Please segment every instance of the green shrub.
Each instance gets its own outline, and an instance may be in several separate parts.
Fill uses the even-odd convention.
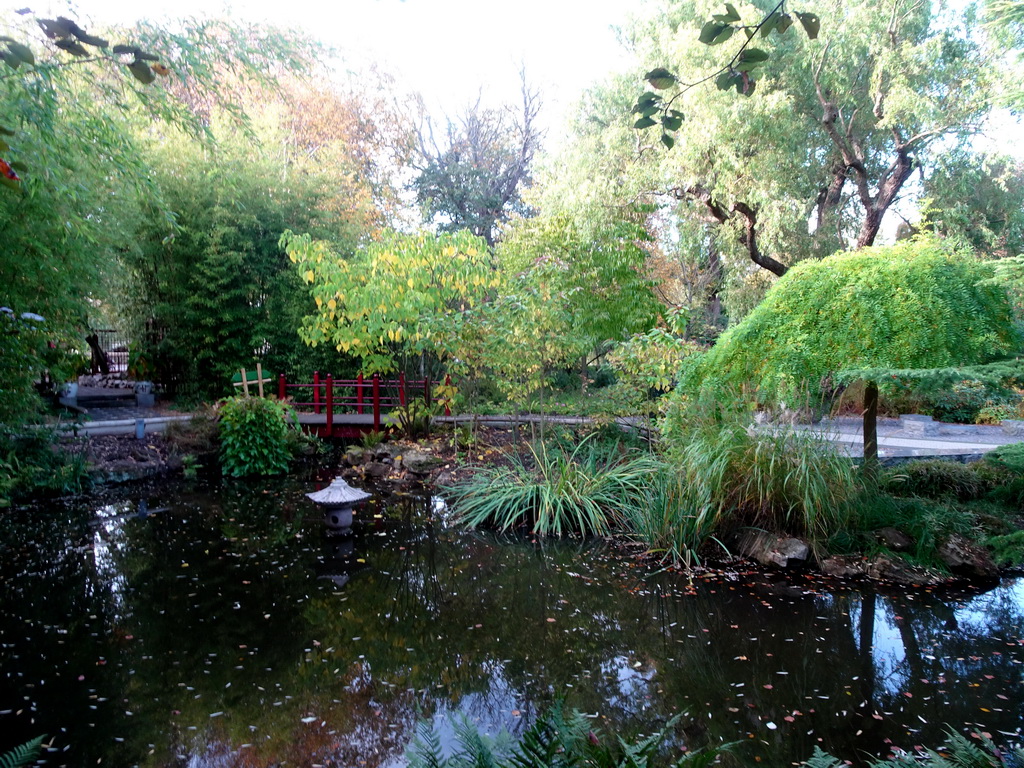
[[[606,533],[623,508],[641,503],[652,474],[660,469],[660,463],[645,454],[628,459],[611,458],[587,437],[570,451],[541,443],[529,446],[528,457],[511,456],[509,466],[484,467],[467,480],[447,489],[451,496],[454,510],[460,522],[471,527],[492,524],[502,530],[528,525],[534,533],[559,536],[572,532],[600,535]]]
[[[931,411],[934,418],[942,422],[970,424],[975,423],[982,409],[993,404],[993,398],[997,396],[990,392],[988,388],[978,382],[965,381],[954,385],[950,389],[931,395]]]
[[[1013,420],[1021,418],[1021,401],[1018,399],[1014,401],[1009,401],[987,405],[979,410],[975,418],[975,423],[982,424],[998,425],[1005,420]]]
[[[224,473],[236,477],[256,474],[261,475],[282,474],[287,468],[290,456],[287,417],[289,412],[287,406],[278,400],[240,395],[222,400],[220,411],[220,433],[222,468]]]
[[[1020,342],[1012,323],[1013,311],[1004,288],[984,281],[992,275],[993,264],[975,258],[972,253],[933,237],[922,237],[890,245],[871,247],[796,264],[774,284],[763,300],[747,317],[724,333],[708,353],[681,379],[685,391],[755,388],[761,402],[793,401],[819,389],[821,382],[839,371],[866,368],[947,368],[979,363],[1015,352]],[[964,399],[975,398],[975,392],[960,392]]]
[[[934,499],[951,498],[966,501],[980,498],[992,488],[992,478],[984,476],[975,465],[967,465],[957,462],[938,459],[931,459],[910,462],[886,471],[882,479],[882,487],[889,492],[901,496],[921,496]]]
[[[672,418],[682,420],[675,427],[671,455],[682,465],[687,485],[693,493],[702,522],[709,530],[753,526],[825,539],[845,525],[849,502],[858,490],[856,474],[849,458],[841,455],[827,438],[788,427],[772,426],[755,427],[740,409],[719,409],[716,417],[695,413],[695,408],[677,412]]]

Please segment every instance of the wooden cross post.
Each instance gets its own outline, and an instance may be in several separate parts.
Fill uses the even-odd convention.
[[[269,374],[265,377],[260,363],[257,363],[256,370],[256,378],[252,383],[256,384],[259,396],[264,398],[264,384],[269,383],[273,381],[273,377]],[[241,368],[240,373],[241,381],[232,383],[234,387],[242,387],[243,392],[246,397],[250,396],[248,375],[245,368]]]

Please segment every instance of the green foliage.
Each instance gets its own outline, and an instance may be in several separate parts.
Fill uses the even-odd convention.
[[[416,737],[406,753],[411,768],[569,768],[586,766],[592,768],[706,768],[718,760],[720,755],[733,749],[735,744],[708,747],[688,752],[673,759],[663,747],[666,738],[678,722],[678,717],[672,719],[662,728],[649,736],[630,740],[603,733],[577,710],[565,715],[563,704],[559,703],[543,712],[517,743],[510,745],[506,734],[494,742],[482,735],[474,725],[464,719],[455,724],[456,742],[455,753],[445,758],[440,740],[434,729],[424,722],[418,728]]]
[[[654,328],[645,333],[635,334],[624,342],[616,346],[611,355],[612,364],[626,375],[633,384],[646,390],[654,390],[665,393],[676,386],[683,359],[699,350],[698,346],[663,328]]]
[[[952,499],[966,501],[980,498],[991,489],[990,479],[981,474],[975,465],[937,459],[908,462],[885,472],[881,484],[886,491],[901,496],[921,496],[934,499]]]
[[[243,367],[253,371],[257,362],[292,379],[307,380],[314,369],[340,374],[339,355],[332,349],[310,351],[296,334],[303,317],[316,310],[307,288],[278,244],[281,233],[290,227],[316,231],[318,236],[330,236],[342,250],[351,250],[372,224],[372,205],[358,196],[362,175],[347,166],[308,169],[292,162],[283,173],[279,151],[289,114],[266,106],[269,115],[254,128],[266,143],[257,146],[243,133],[232,128],[223,114],[212,122],[220,143],[214,152],[188,142],[184,136],[172,136],[151,150],[153,176],[176,215],[177,227],[171,231],[157,211],[150,211],[138,249],[124,257],[131,269],[121,288],[134,337],[141,342],[138,355],[152,366],[152,376],[176,395],[208,400],[230,392],[230,377]],[[338,216],[327,187],[342,185],[335,176],[355,177],[349,210]],[[203,175],[181,174],[182,164],[206,167]]]
[[[999,257],[1024,255],[1024,207],[1021,202],[1024,192],[1024,165],[1008,157],[976,155],[961,150],[943,156],[925,183],[924,228],[935,231],[944,237],[958,239],[979,252]]]
[[[859,489],[852,463],[825,437],[779,425],[756,426],[749,417],[750,412],[731,403],[706,406],[674,409],[664,419],[670,458],[682,467],[688,491],[692,495],[699,530],[717,531],[749,526],[825,539],[846,525],[850,502]]]
[[[92,314],[108,305],[124,256],[135,253],[137,229],[148,211],[163,224],[161,237],[171,234],[170,215],[144,156],[142,135],[154,135],[153,121],[180,127],[187,135],[206,138],[209,113],[201,114],[198,104],[235,106],[236,86],[248,76],[268,82],[275,72],[301,67],[303,43],[282,47],[283,38],[215,23],[184,22],[177,33],[144,25],[130,31],[110,30],[112,37],[132,40],[123,50],[114,46],[99,56],[79,56],[76,44],[106,50],[106,46],[70,21],[57,19],[48,42],[30,44],[37,53],[35,66],[24,64],[0,78],[0,115],[18,131],[3,140],[28,169],[17,194],[0,194],[0,226],[4,233],[4,248],[0,258],[0,305],[46,317],[46,346],[4,339],[0,355],[5,374],[0,421],[19,424],[34,413],[31,382],[45,368],[60,382],[62,357],[79,353]],[[5,38],[28,42],[41,31],[33,19],[4,17]],[[152,69],[157,59],[174,62],[174,70],[158,83],[144,85],[137,76]],[[111,67],[131,64],[140,60],[127,77],[111,72]],[[56,44],[46,55],[38,51]]]
[[[987,735],[972,733],[972,740],[950,729],[943,745],[938,749],[920,749],[915,753],[904,753],[894,759],[873,761],[867,764],[872,768],[996,768],[1017,765],[1024,759],[1024,748],[998,749]],[[804,764],[808,768],[836,768],[845,764],[816,747],[812,758]]]
[[[986,454],[985,461],[1004,467],[1015,473],[1024,475],[1024,442],[1015,443],[1001,446]]]
[[[913,543],[913,550],[902,555],[916,564],[945,571],[945,566],[937,555],[937,546],[952,534],[972,536],[976,520],[972,514],[946,500],[940,501],[915,497],[903,498],[868,492],[856,499],[850,519],[849,532],[857,539],[860,550],[870,552],[879,550],[879,545],[874,536],[874,532],[891,526],[909,536]]]
[[[985,542],[992,552],[993,561],[1000,567],[1016,567],[1024,564],[1024,531],[1016,531],[1009,534],[997,535],[988,537]]]
[[[403,432],[407,439],[413,440],[430,434],[430,430],[433,417],[439,414],[441,409],[438,404],[430,404],[416,397],[407,401],[406,405],[396,407],[387,417],[387,421],[394,424]]]
[[[571,533],[602,535],[608,531],[625,507],[642,504],[649,475],[659,469],[659,463],[646,455],[626,459],[610,454],[589,436],[570,449],[541,443],[529,446],[528,457],[510,456],[508,466],[482,467],[467,480],[448,489],[457,518],[462,524],[472,527],[492,524],[502,531],[526,526],[534,533],[560,536]]]
[[[312,285],[317,309],[314,315],[307,317],[299,334],[310,346],[327,345],[359,359],[364,373],[386,373],[396,369],[399,354],[431,354],[442,360],[457,353],[473,308],[500,285],[500,277],[494,272],[486,243],[465,231],[437,236],[388,234],[348,260],[337,257],[328,243],[286,231],[279,242],[297,265],[303,281]]]
[[[34,762],[39,755],[45,735],[41,735],[1,755],[0,756],[0,768],[24,768]]]
[[[38,427],[28,427],[16,432],[0,427],[0,506],[6,506],[11,500],[36,496],[59,495],[81,492],[88,485],[88,469],[86,459],[86,446],[80,441],[76,444],[61,440],[54,430]]]
[[[648,238],[643,229],[626,220],[597,222],[586,228],[565,213],[516,221],[508,228],[496,254],[500,264],[508,273],[525,275],[527,280],[540,286],[548,311],[561,314],[555,329],[571,347],[565,354],[568,359],[592,353],[611,341],[618,341],[651,328],[661,307],[652,293],[653,284],[644,274],[645,253],[638,244]]]
[[[750,46],[759,32],[764,40],[773,32],[783,36],[793,24],[794,15],[810,40],[817,39],[820,29],[820,20],[815,13],[797,11],[793,14],[786,12],[783,2],[750,23],[742,24],[742,18],[732,4],[725,2],[725,12],[713,15],[702,27],[697,38],[700,43],[714,47],[726,42],[737,32],[744,32],[742,41],[728,62],[693,83],[685,84],[674,74],[664,67],[656,67],[643,77],[656,91],[681,86],[679,92],[669,100],[654,91],[647,91],[639,97],[631,112],[640,115],[633,127],[638,130],[660,125],[662,143],[670,150],[676,142],[671,134],[679,130],[684,120],[684,114],[673,107],[678,96],[691,88],[713,80],[720,91],[736,90],[740,95],[749,96],[754,92],[757,83],[752,74],[771,57],[768,51]]]
[[[241,395],[223,400],[220,409],[220,433],[222,468],[225,474],[237,477],[249,475],[274,475],[286,471],[290,456],[287,418],[290,412],[287,406],[278,400]]]
[[[979,415],[984,408],[993,406],[994,393],[980,383],[967,381],[954,384],[951,389],[934,393],[931,398],[932,414],[936,419],[944,422],[961,423],[977,423]]]
[[[667,465],[650,476],[643,503],[624,507],[621,511],[624,528],[633,536],[648,545],[650,551],[661,555],[661,559],[688,568],[699,563],[699,552],[714,535],[717,518],[708,506],[701,506],[694,488],[688,483],[685,473]]]
[[[712,390],[752,388],[761,402],[791,401],[807,392],[816,393],[822,380],[842,370],[873,366],[909,369],[967,365],[995,358],[1014,350],[1019,341],[1012,327],[1009,302],[1002,288],[977,284],[992,273],[989,265],[932,239],[919,239],[798,264],[770,290],[763,303],[738,325],[728,330],[683,383],[691,390],[699,386]]]

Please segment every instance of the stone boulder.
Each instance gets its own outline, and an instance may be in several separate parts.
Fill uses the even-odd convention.
[[[416,450],[408,450],[401,457],[401,466],[409,472],[416,475],[427,475],[439,468],[443,465],[443,461],[439,458]]]
[[[945,580],[941,575],[920,567],[911,565],[901,558],[884,555],[878,555],[867,565],[867,575],[871,580],[886,582],[906,586],[927,586],[939,584]]]
[[[351,466],[357,466],[363,463],[366,458],[366,451],[359,446],[352,445],[347,447],[343,459],[346,465]]]
[[[862,578],[867,575],[868,565],[866,559],[858,555],[837,555],[824,558],[820,563],[820,569],[823,574],[837,578],[849,579]]]
[[[808,543],[802,539],[792,537],[782,536],[761,531],[749,531],[740,537],[737,546],[739,552],[763,565],[779,567],[785,569],[806,564],[811,551]]]
[[[894,552],[903,552],[908,551],[913,547],[914,541],[908,536],[896,528],[890,527],[885,527],[875,532],[875,536],[885,547]]]
[[[986,550],[974,542],[959,534],[953,534],[938,547],[937,554],[943,562],[955,574],[974,580],[990,581],[998,579],[999,575],[998,569]]]

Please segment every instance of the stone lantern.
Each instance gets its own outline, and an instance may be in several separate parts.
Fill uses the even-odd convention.
[[[353,515],[352,508],[354,504],[369,498],[373,494],[351,487],[343,478],[338,477],[325,488],[319,491],[305,495],[325,510],[325,521],[329,528],[342,532],[348,532],[352,525]]]

